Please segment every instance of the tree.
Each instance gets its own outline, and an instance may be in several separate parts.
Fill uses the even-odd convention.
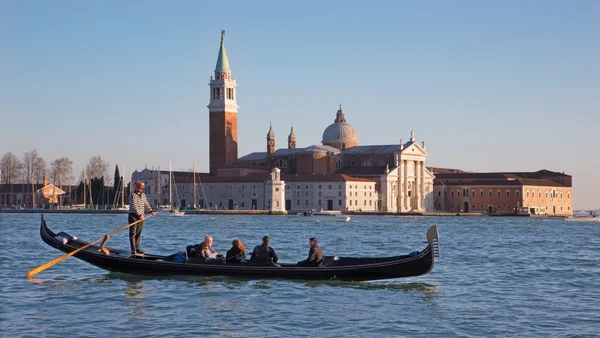
[[[117,164],[115,168],[114,179],[113,188],[116,192],[116,189],[118,189],[120,180],[120,172]]]
[[[34,149],[30,152],[26,152],[23,157],[23,171],[24,183],[42,183],[46,170],[46,163],[44,159],[38,155],[37,150]]]
[[[12,184],[17,183],[22,174],[23,165],[19,158],[10,151],[5,153],[0,161],[0,183],[7,184]]]
[[[52,179],[53,183],[62,189],[63,184],[69,183],[71,178],[72,172],[72,168],[73,162],[66,157],[62,157],[53,161],[50,165],[50,172]]]
[[[87,177],[92,178],[108,178],[108,171],[109,163],[102,160],[100,156],[95,156],[90,158],[89,162],[86,168],[87,170]]]

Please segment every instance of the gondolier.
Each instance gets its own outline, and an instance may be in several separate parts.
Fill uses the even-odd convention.
[[[129,237],[132,255],[141,254],[145,253],[140,249],[140,240],[144,222],[144,213],[147,212],[152,215],[157,214],[150,206],[143,191],[144,189],[144,182],[135,182],[135,189],[130,196],[129,201],[129,208],[128,223],[130,224],[140,220],[140,222],[130,227],[129,228]]]

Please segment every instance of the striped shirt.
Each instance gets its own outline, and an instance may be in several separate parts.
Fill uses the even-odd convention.
[[[149,213],[152,212],[152,209],[147,201],[146,196],[143,192],[138,195],[138,194],[134,192],[130,195],[129,202],[129,214],[135,214],[139,216],[143,215],[145,211]]]

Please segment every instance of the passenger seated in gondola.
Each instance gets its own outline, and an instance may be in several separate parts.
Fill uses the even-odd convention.
[[[205,258],[202,255],[203,248],[205,249],[207,248],[206,243],[200,243],[202,244],[189,245],[186,249],[188,257],[188,263],[196,263],[196,264],[205,262]]]
[[[206,236],[205,240],[206,241],[201,244],[200,250],[199,257],[205,261],[203,262],[212,263],[216,262],[221,263],[225,263],[225,258],[213,249],[211,245],[212,243],[212,237],[208,236]]]
[[[246,249],[243,243],[238,239],[234,239],[232,242],[232,248],[227,251],[226,256],[226,263],[246,263]]]
[[[204,243],[206,243],[208,247],[208,250],[210,254],[210,258],[215,258],[222,255],[219,254],[212,246],[213,240],[212,236],[208,235],[205,237]]]
[[[322,264],[324,259],[324,255],[322,250],[318,244],[318,239],[313,237],[309,238],[309,251],[307,260],[299,261],[296,266],[304,266],[308,267],[313,266],[318,266]]]
[[[262,238],[262,244],[255,247],[251,255],[251,264],[255,265],[268,266],[268,265],[281,266],[277,263],[278,257],[273,248],[269,246],[270,239],[267,235]]]

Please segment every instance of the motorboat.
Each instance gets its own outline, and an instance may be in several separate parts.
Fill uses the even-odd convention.
[[[348,222],[351,220],[351,216],[345,215],[338,211],[326,211],[320,210],[322,211],[306,211],[302,213],[299,213],[298,221],[311,222]]]

